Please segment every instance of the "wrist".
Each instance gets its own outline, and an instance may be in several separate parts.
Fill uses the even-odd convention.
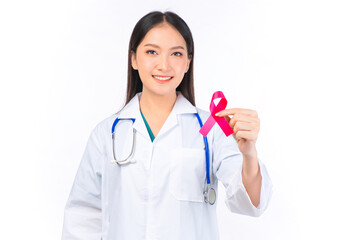
[[[249,153],[242,153],[244,161],[249,162],[257,162],[257,151],[255,150]]]
[[[244,174],[249,177],[255,177],[259,172],[259,165],[256,152],[252,154],[243,155],[243,159],[242,170],[243,174]]]

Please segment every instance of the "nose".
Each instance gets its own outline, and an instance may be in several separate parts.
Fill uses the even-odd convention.
[[[167,55],[164,55],[159,58],[158,66],[158,70],[160,70],[164,72],[165,72],[169,69],[170,65],[169,60]]]

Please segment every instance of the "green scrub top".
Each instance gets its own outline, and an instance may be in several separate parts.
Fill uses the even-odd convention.
[[[141,115],[143,119],[149,134],[152,142],[153,142],[153,141],[155,138],[150,128],[150,127],[147,122],[141,110],[140,111]]]

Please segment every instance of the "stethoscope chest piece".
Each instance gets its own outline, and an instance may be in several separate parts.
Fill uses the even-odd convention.
[[[216,193],[214,189],[212,188],[211,187],[208,191],[204,192],[204,198],[205,202],[209,202],[212,206],[215,203],[216,199]]]

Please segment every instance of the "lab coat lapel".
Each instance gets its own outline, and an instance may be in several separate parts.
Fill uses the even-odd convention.
[[[161,129],[156,138],[164,134],[178,124],[178,120],[179,114],[190,114],[195,113],[197,112],[195,107],[180,93],[182,92],[177,92],[177,98],[173,108],[170,114]]]
[[[137,93],[130,101],[120,112],[118,116],[119,119],[126,119],[130,118],[135,119],[133,126],[136,130],[136,131],[140,133],[146,137],[149,137],[149,135],[144,122],[141,115],[140,111],[139,102],[139,98],[141,95],[141,93]]]

